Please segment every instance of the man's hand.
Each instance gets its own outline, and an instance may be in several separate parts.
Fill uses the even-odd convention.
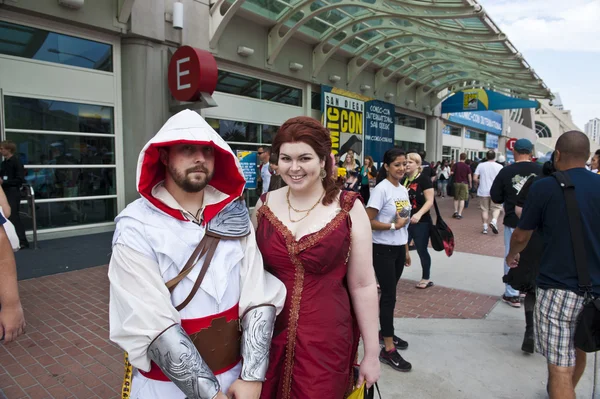
[[[510,268],[514,268],[518,267],[519,259],[520,261],[520,254],[518,253],[515,255],[511,255],[510,252],[506,258],[506,262],[507,264]]]
[[[215,397],[212,399],[229,399],[228,396],[226,396],[223,392],[219,391]]]
[[[233,383],[229,389],[227,394],[229,398],[236,399],[259,399],[262,389],[262,382],[246,381],[239,379]]]
[[[22,306],[21,306],[20,302],[14,305],[4,305],[0,310],[0,337],[4,337],[4,342],[5,344],[9,343],[25,332],[26,323],[25,322]]]

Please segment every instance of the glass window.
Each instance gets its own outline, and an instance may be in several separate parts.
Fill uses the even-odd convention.
[[[395,124],[398,125],[415,128],[425,130],[425,119],[420,118],[407,115],[400,113],[396,113],[395,118]]]
[[[419,151],[423,151],[425,148],[425,144],[421,143],[405,141],[397,141],[399,140],[395,141],[395,146],[403,149],[406,151],[410,151],[414,150]]]
[[[278,131],[279,127],[280,126],[270,125],[262,125],[262,132],[261,143],[270,144],[272,143],[275,136]]]
[[[311,94],[311,108],[314,110],[320,111],[321,109],[321,93],[313,92]]]
[[[210,118],[206,118],[206,120],[217,133],[219,133],[224,140],[234,142],[243,142],[258,143],[258,133],[259,125],[251,123]]]
[[[74,132],[110,134],[114,134],[113,107],[40,99],[5,96],[5,122],[6,129],[19,129]]]
[[[243,75],[231,72],[219,70],[216,91],[269,101],[298,106],[302,106],[302,90],[300,89]]]
[[[117,202],[116,198],[73,201],[36,203],[36,213],[37,229],[43,229],[76,226],[98,223],[109,222],[113,222],[117,212]],[[32,222],[31,213],[28,205],[21,205],[22,212],[27,212],[27,216],[22,215],[21,219],[26,230],[32,230],[33,227]]]
[[[467,129],[465,136],[465,138],[474,139],[472,140],[477,140],[485,142],[486,140],[486,134],[484,133],[471,130]]]
[[[112,45],[47,31],[41,29],[0,21],[0,53],[8,55],[49,62],[109,72],[113,72]]]
[[[16,143],[18,153],[24,165],[53,165],[76,164],[92,165],[93,164],[115,164],[115,146],[113,137],[84,136],[26,133],[7,132],[7,139]]]
[[[443,134],[445,134],[460,137],[462,133],[462,129],[461,128],[450,125],[446,125],[442,130]]]
[[[91,196],[116,195],[115,168],[28,168],[26,171],[25,182],[33,187],[36,199],[61,198],[67,198]]]

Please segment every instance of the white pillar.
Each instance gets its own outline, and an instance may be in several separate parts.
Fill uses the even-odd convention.
[[[426,145],[425,147],[427,155],[427,159],[431,161],[436,161],[442,159],[442,147],[443,143],[442,130],[442,126],[441,122],[438,117],[434,116],[427,116],[426,121]]]

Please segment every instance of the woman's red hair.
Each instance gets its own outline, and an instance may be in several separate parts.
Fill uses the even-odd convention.
[[[332,158],[330,155],[332,146],[330,133],[320,122],[313,118],[304,116],[290,118],[281,126],[273,141],[272,151],[279,156],[281,145],[285,143],[302,142],[308,144],[315,152],[320,159],[325,161],[325,166],[326,176],[323,180],[322,183],[325,190],[325,194],[322,201],[323,205],[329,205],[336,199],[340,189],[336,183],[332,174]]]

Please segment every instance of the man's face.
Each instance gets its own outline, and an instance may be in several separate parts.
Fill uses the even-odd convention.
[[[183,191],[190,193],[196,193],[202,191],[211,180],[214,174],[214,148],[206,145],[182,144],[177,144],[161,151],[161,160],[166,167],[168,175]]]
[[[596,170],[599,169],[600,163],[600,155],[594,155],[591,162],[591,168],[592,170]]]
[[[263,147],[259,147],[258,152],[260,162],[264,164],[269,162],[270,155]]]
[[[0,146],[0,155],[5,158],[9,156],[10,154],[10,152],[6,149],[4,147]]]

